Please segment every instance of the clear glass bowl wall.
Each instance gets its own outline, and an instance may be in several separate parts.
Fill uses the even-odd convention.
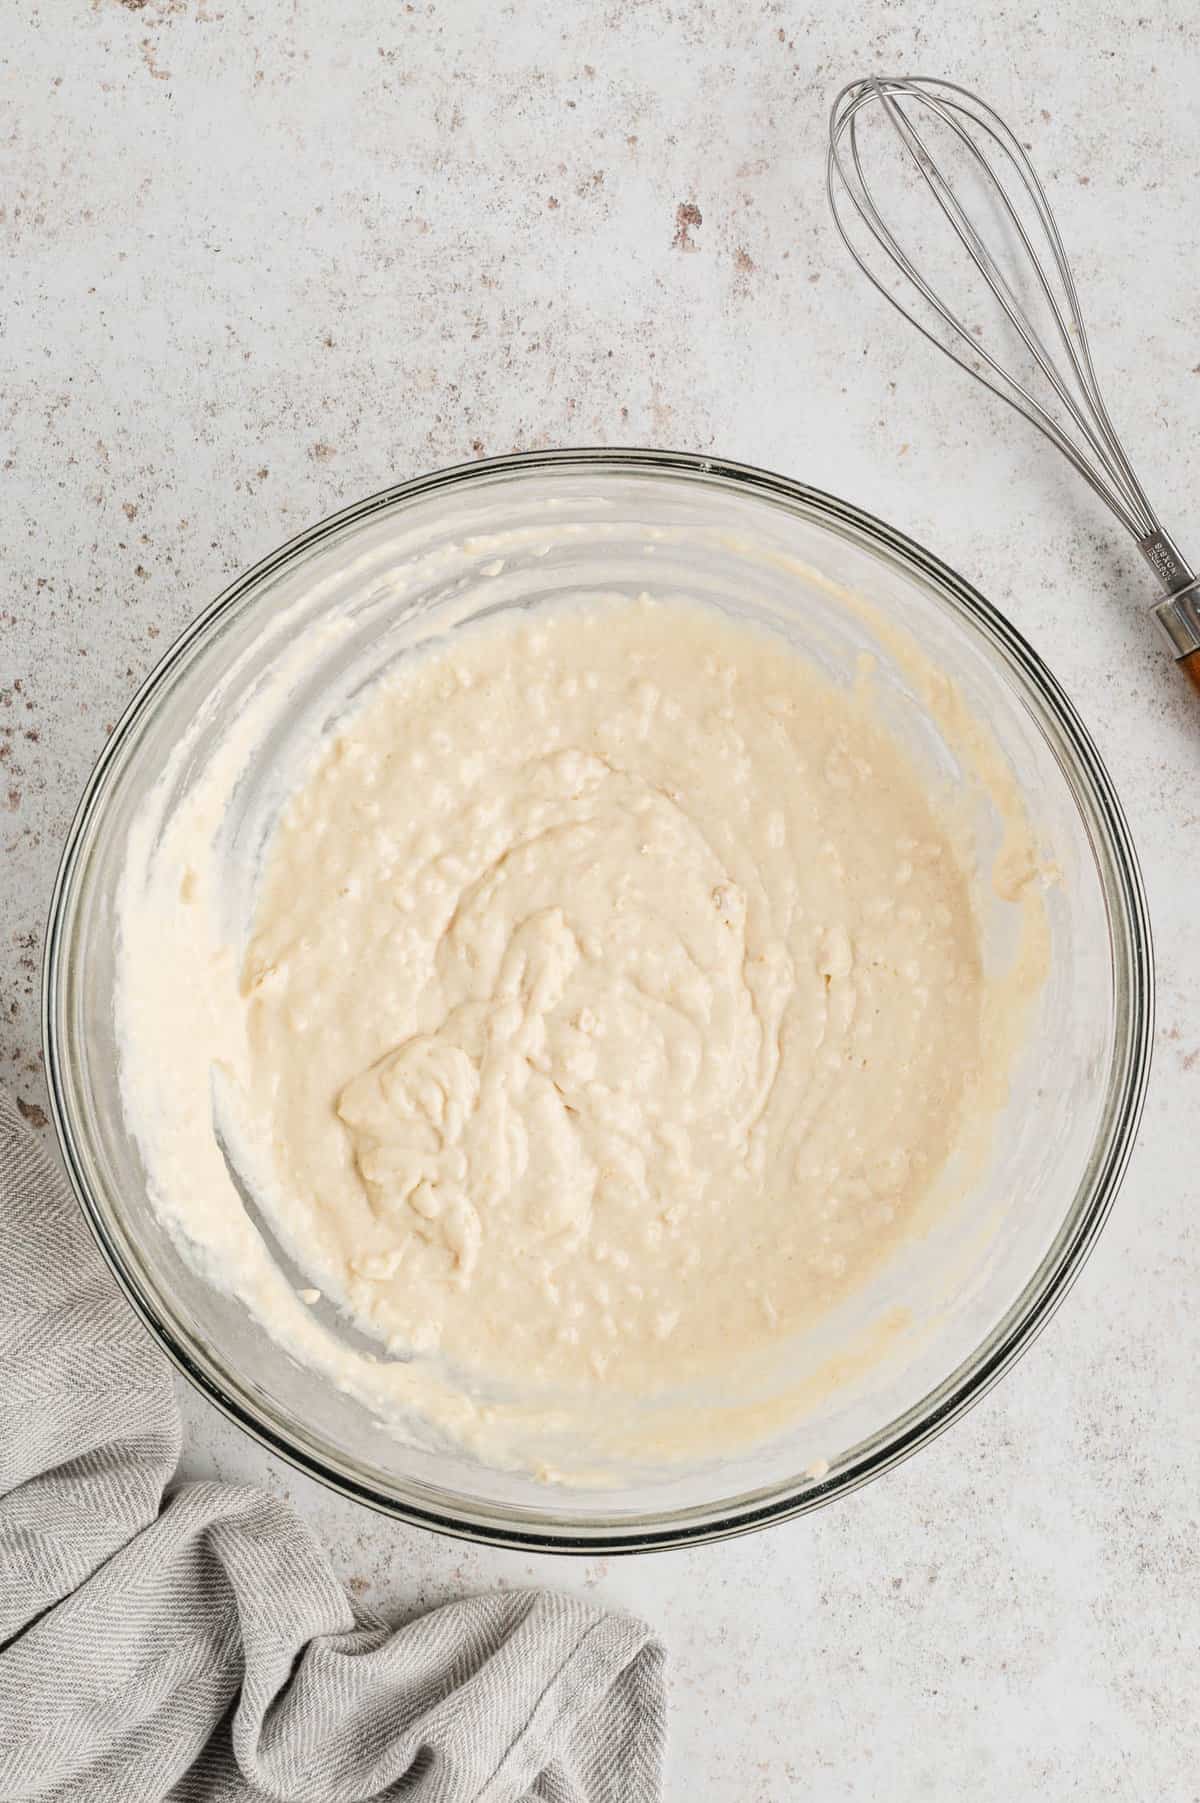
[[[627,1550],[721,1536],[829,1501],[911,1451],[977,1397],[1033,1335],[1064,1292],[1103,1220],[1127,1158],[1144,1088],[1151,1023],[1150,943],[1140,882],[1123,816],[1096,753],[1062,691],[1013,629],[959,578],[897,533],[837,501],[769,474],[676,454],[563,452],[494,461],[428,477],[368,500],[305,534],[233,585],[168,652],[114,731],[73,823],[53,903],[45,972],[45,1039],[54,1113],[70,1176],[102,1248],[141,1315],[196,1384],[249,1431],[317,1477],[395,1515],[478,1538],[578,1550]],[[889,645],[812,574],[858,594],[921,644],[987,725],[1019,782],[1039,840],[1062,874],[1048,896],[1053,961],[986,1170],[968,1196],[791,1357],[800,1380],[886,1310],[900,1304],[912,1318],[882,1363],[837,1388],[787,1433],[738,1460],[635,1475],[616,1489],[559,1488],[404,1444],[338,1391],[296,1365],[239,1306],[192,1270],[147,1203],[145,1172],[122,1108],[113,1012],[115,904],[130,821],[182,739],[190,743],[182,791],[219,745],[223,729],[295,637],[340,611],[354,628],[314,669],[265,734],[227,834],[249,908],[255,855],[279,798],[278,779],[289,754],[434,627],[460,632],[484,614],[605,592],[688,596],[771,627],[843,684],[870,653],[892,729],[930,772],[954,775],[954,756]],[[990,956],[1004,956],[998,913]],[[983,847],[1000,823],[981,821]]]

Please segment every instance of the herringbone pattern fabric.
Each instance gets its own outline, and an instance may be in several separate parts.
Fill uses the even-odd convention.
[[[0,1800],[69,1799],[73,1803],[242,1803],[270,1799],[337,1803],[395,1797],[414,1803],[650,1803],[659,1796],[665,1727],[662,1649],[643,1624],[556,1594],[529,1591],[468,1598],[394,1630],[352,1605],[302,1523],[273,1498],[250,1488],[204,1483],[171,1486],[180,1432],[168,1365],[117,1292],[60,1173],[0,1094]]]

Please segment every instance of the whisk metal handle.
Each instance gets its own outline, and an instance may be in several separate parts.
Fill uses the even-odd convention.
[[[1167,533],[1160,528],[1151,534],[1138,540],[1139,548],[1166,591],[1165,597],[1152,610],[1172,655],[1181,661],[1200,653],[1200,582]]]
[[[1173,656],[1179,661],[1200,654],[1200,579],[1195,579],[1168,595],[1154,607],[1153,612]]]

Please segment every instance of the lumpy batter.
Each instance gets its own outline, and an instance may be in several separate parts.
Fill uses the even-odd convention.
[[[248,934],[221,899],[230,854],[218,850],[235,785],[259,749],[253,706],[225,729],[226,747],[176,804],[171,770],[132,833],[121,911],[118,996],[123,1095],[159,1211],[199,1264],[292,1353],[405,1431],[421,1421],[493,1462],[539,1466],[545,1436],[616,1456],[673,1457],[672,1398],[725,1396],[715,1413],[701,1406],[688,1454],[719,1452],[745,1394],[742,1438],[795,1418],[794,1400],[761,1415],[753,1383],[924,1225],[937,1192],[988,1136],[1039,957],[985,980],[968,842],[880,720],[872,683],[840,688],[773,635],[695,605],[643,599],[499,617],[409,656],[329,730],[291,782],[255,880]],[[1006,827],[992,885],[1041,945],[1035,861],[1011,779],[997,767],[988,791]],[[982,768],[981,736],[933,672],[970,770]]]
[[[717,1361],[789,1335],[863,1277],[897,1238],[953,1146],[979,1053],[982,975],[965,875],[915,773],[852,697],[837,692],[780,643],[704,611],[644,603],[477,630],[385,686],[343,726],[285,809],[269,852],[243,974],[251,1115],[270,1127],[277,1205],[313,1279],[391,1350],[435,1353],[491,1382],[598,1386],[631,1394],[699,1377]]]

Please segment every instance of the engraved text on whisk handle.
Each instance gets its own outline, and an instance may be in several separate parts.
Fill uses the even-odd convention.
[[[1157,526],[1152,533],[1138,540],[1139,548],[1169,596],[1192,584],[1193,573],[1167,534]]]

